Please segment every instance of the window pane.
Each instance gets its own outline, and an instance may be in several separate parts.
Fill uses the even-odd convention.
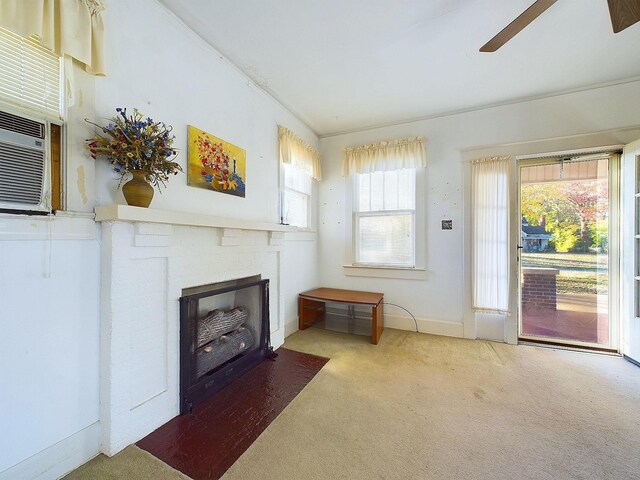
[[[371,178],[371,186],[370,190],[371,200],[371,211],[379,211],[383,210],[384,206],[384,172],[376,172],[368,174]]]
[[[395,215],[357,216],[358,228],[358,263],[388,264],[413,266],[414,252],[413,214],[399,214]]]
[[[285,187],[309,195],[311,194],[311,176],[305,172],[289,164],[284,164],[285,182]]]
[[[365,212],[370,211],[370,194],[371,196],[370,181],[371,179],[369,174],[357,174],[358,184],[358,198],[357,202],[356,211]]]
[[[405,169],[398,172],[398,197],[399,195],[398,209],[415,209],[415,169]]]
[[[396,171],[378,172],[357,175],[358,193],[357,204],[355,208],[355,212],[402,210],[411,210],[415,209],[415,170],[411,169],[405,169]]]
[[[384,173],[384,210],[398,210],[398,171],[388,171]]]
[[[292,190],[286,189],[284,197],[284,208],[283,217],[284,223],[303,228],[308,228],[308,196]]]

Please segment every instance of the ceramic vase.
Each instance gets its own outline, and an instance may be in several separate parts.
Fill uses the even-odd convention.
[[[133,174],[133,178],[127,182],[121,187],[125,198],[128,205],[148,208],[153,198],[154,192],[154,188],[146,181],[147,172],[140,170],[134,170],[130,172]]]

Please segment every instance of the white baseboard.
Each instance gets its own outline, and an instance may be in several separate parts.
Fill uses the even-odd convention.
[[[99,453],[100,437],[100,424],[97,422],[26,459],[0,473],[0,480],[56,480],[91,459]]]
[[[284,332],[285,338],[298,331],[298,320],[297,318],[287,323],[285,323],[285,328]]]
[[[476,328],[476,334],[478,339],[500,342],[505,342],[505,315],[499,314],[477,312],[475,314]]]
[[[418,329],[420,333],[424,333],[463,338],[464,332],[463,323],[458,323],[429,319],[417,318]],[[408,316],[390,315],[385,313],[384,318],[384,326],[390,328],[402,330],[415,331],[416,329],[414,319]]]

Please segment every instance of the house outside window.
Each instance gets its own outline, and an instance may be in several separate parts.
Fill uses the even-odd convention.
[[[542,217],[539,225],[530,225],[530,224],[523,214],[521,222],[521,243],[524,252],[544,252],[548,250],[549,246],[549,241],[554,237],[546,231],[546,221],[545,217]]]

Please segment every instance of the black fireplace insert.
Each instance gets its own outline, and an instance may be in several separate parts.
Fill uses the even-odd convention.
[[[184,289],[180,302],[180,414],[190,413],[193,407],[253,368],[265,359],[276,357],[270,344],[269,307],[269,280],[255,276],[225,282]]]

